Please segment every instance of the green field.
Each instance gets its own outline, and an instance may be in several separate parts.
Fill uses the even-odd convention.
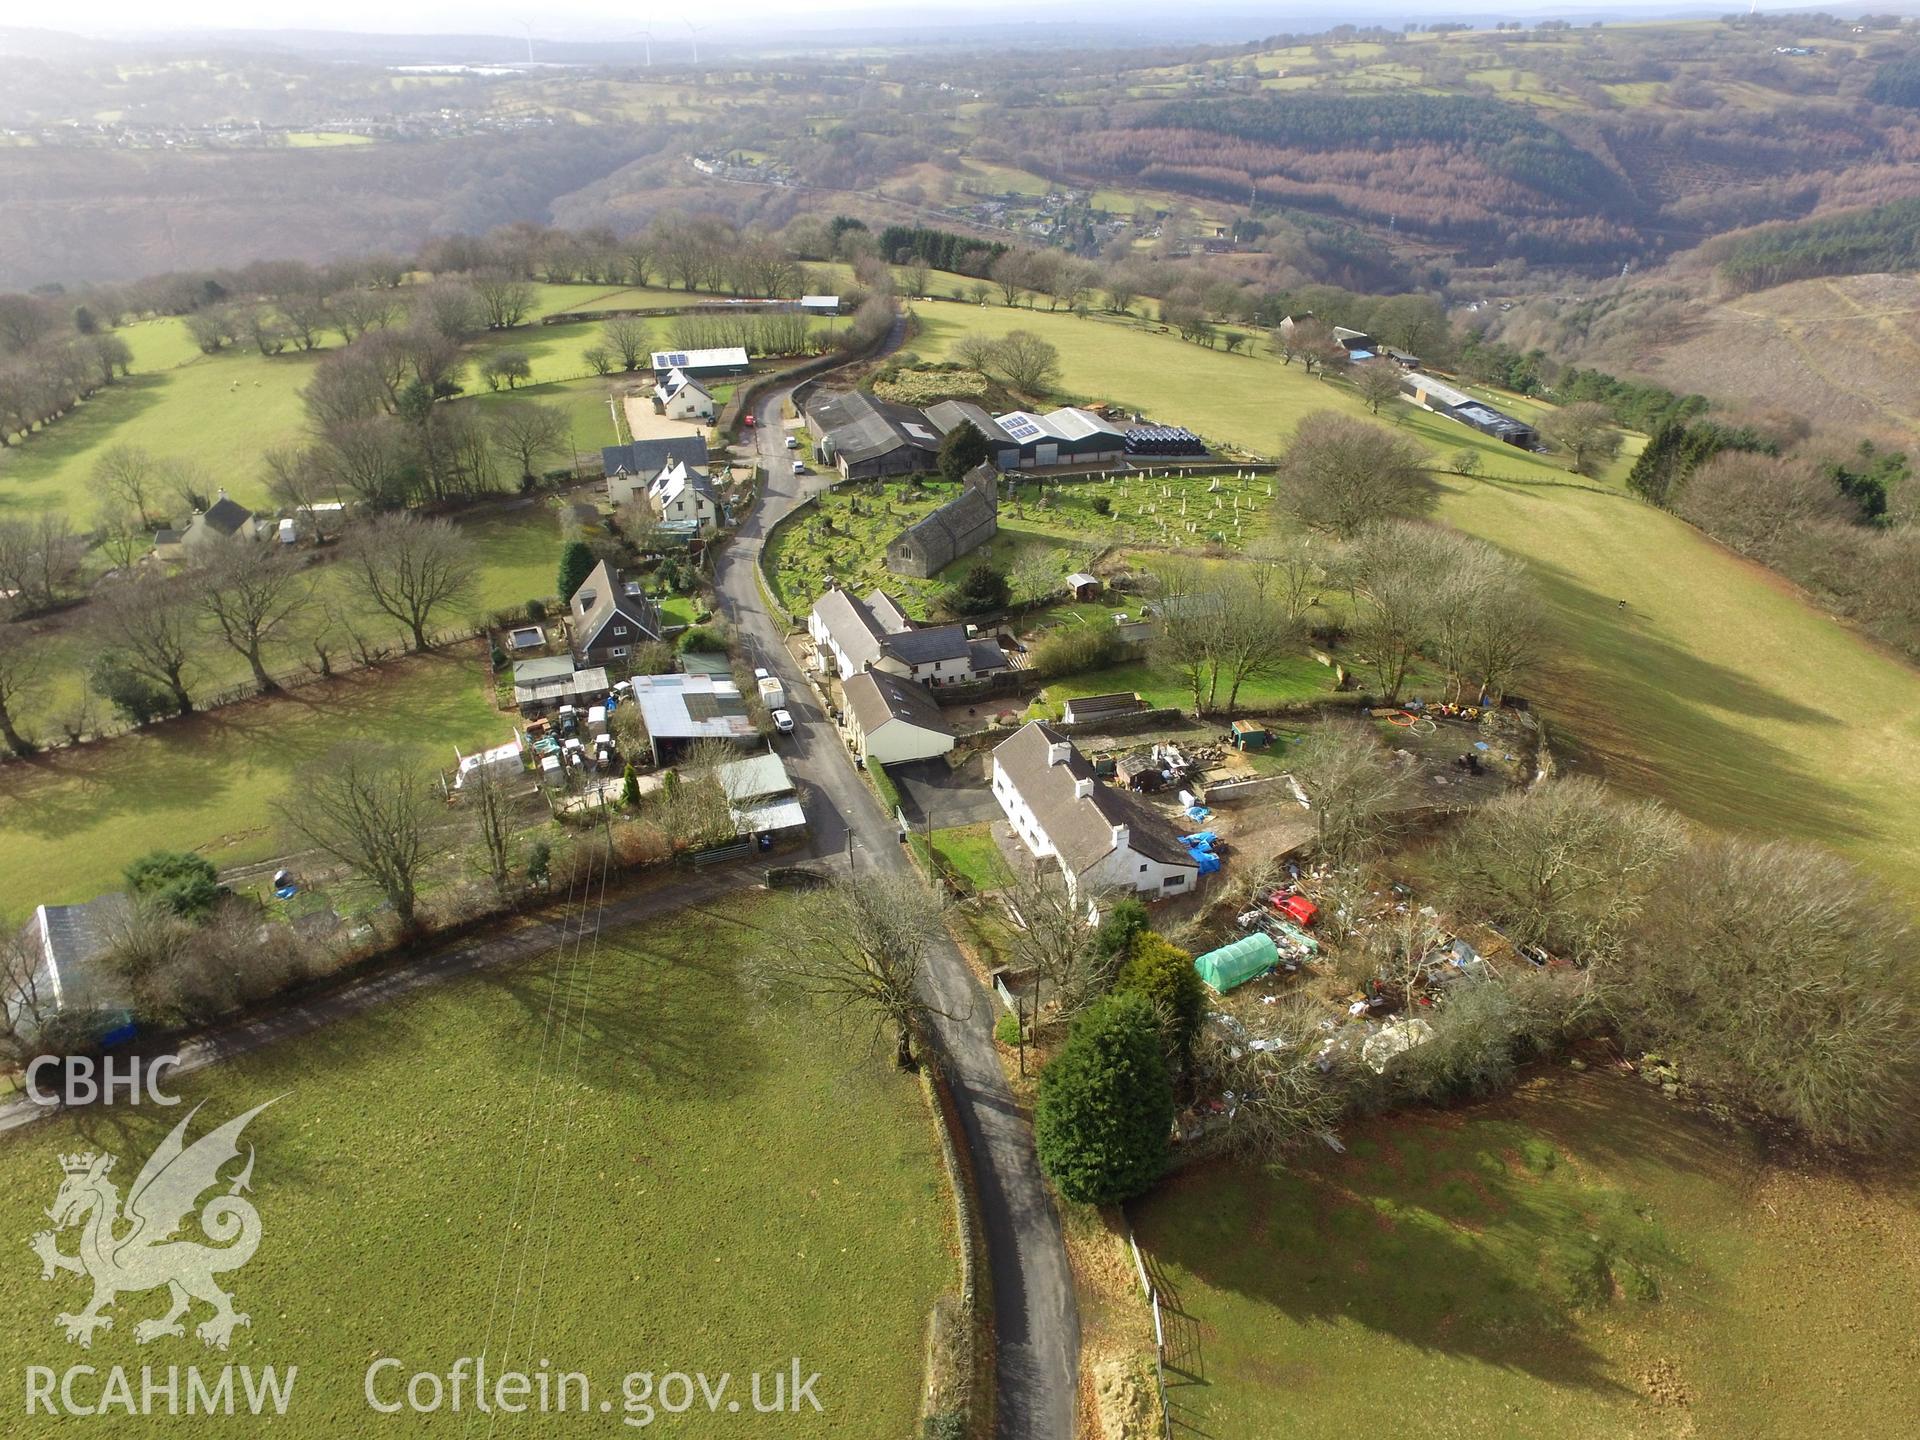
[[[412,659],[174,722],[101,743],[0,766],[0,915],[20,915],[38,904],[83,901],[117,886],[124,865],[152,848],[195,849],[222,866],[271,857],[283,849],[271,803],[286,795],[295,772],[344,743],[401,745],[424,765],[451,767],[455,745],[469,750],[508,739],[513,720],[492,710],[481,659],[471,646],[459,652]]]
[[[1042,696],[1029,712],[1030,718],[1058,719],[1065,702],[1076,697],[1137,691],[1151,706],[1193,711],[1192,692],[1169,666],[1143,661],[1115,666],[1048,682]],[[1306,702],[1334,693],[1333,670],[1304,655],[1294,658],[1275,673],[1248,680],[1240,689],[1236,711],[1240,713],[1264,711]],[[1216,699],[1223,710],[1228,698],[1224,686]]]
[[[933,850],[937,857],[961,876],[977,891],[992,890],[1011,883],[1012,877],[987,823],[933,830],[931,837]]]
[[[1769,835],[1822,840],[1920,894],[1920,674],[1807,604],[1776,577],[1726,552],[1677,519],[1632,499],[1619,484],[1638,438],[1598,482],[1569,475],[1558,461],[1521,452],[1427,412],[1399,404],[1383,415],[1442,459],[1462,448],[1479,452],[1485,474],[1475,481],[1437,474],[1437,516],[1528,560],[1545,589],[1556,624],[1556,647],[1533,691],[1580,768],[1592,768],[1625,787],[1667,798],[1695,819]],[[1151,394],[1153,416],[1270,454],[1302,414],[1325,407],[1365,413],[1348,386],[1313,379],[1269,356],[1227,356],[1119,323],[994,308],[935,306],[925,310],[919,349],[937,356],[971,328],[998,334],[1022,324],[1060,347],[1067,393],[1129,403]]]
[[[18,1257],[0,1276],[0,1315],[15,1364],[129,1366],[178,1364],[299,1366],[293,1401],[273,1432],[294,1436],[553,1433],[564,1421],[535,1415],[375,1416],[365,1407],[362,1378],[377,1357],[400,1358],[402,1377],[486,1352],[489,1369],[582,1371],[616,1412],[585,1423],[589,1433],[619,1434],[624,1374],[732,1370],[747,1415],[747,1372],[783,1369],[798,1355],[823,1409],[770,1423],[778,1434],[863,1436],[917,1433],[924,1333],[932,1302],[956,1282],[941,1161],[917,1082],[874,1060],[821,1009],[770,999],[746,978],[740,960],[776,942],[781,903],[760,900],[605,934],[597,943],[450,983],[189,1077],[176,1086],[188,1105],[205,1102],[192,1134],[274,1099],[246,1131],[263,1237],[255,1260],[223,1279],[251,1320],[223,1355],[189,1337],[136,1345],[132,1325],[165,1309],[164,1293],[122,1294],[115,1326],[83,1354],[53,1329],[53,1315],[85,1300],[76,1276],[44,1284],[24,1245],[61,1182],[60,1153],[110,1149],[127,1181],[184,1110],[128,1109],[53,1120],[8,1137],[0,1156]],[[94,1419],[102,1435],[206,1435],[204,1418]],[[717,1417],[654,1415],[676,1434],[733,1434],[744,1428],[725,1410]],[[72,1419],[15,1416],[13,1435],[65,1435]]]
[[[1490,1440],[1640,1436],[1791,1437],[1818,1434],[1894,1434],[1920,1406],[1920,1379],[1886,1359],[1905,1345],[1919,1271],[1908,1190],[1765,1166],[1756,1145],[1693,1117],[1628,1080],[1590,1076],[1542,1081],[1509,1099],[1462,1112],[1411,1115],[1347,1126],[1344,1157],[1315,1144],[1269,1172],[1216,1164],[1172,1178],[1132,1212],[1140,1243],[1168,1306],[1170,1406],[1177,1434],[1292,1437],[1409,1434],[1411,1408],[1422,1434]]]

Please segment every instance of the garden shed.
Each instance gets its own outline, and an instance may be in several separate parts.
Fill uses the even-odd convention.
[[[1217,993],[1223,994],[1278,965],[1279,953],[1275,941],[1266,933],[1255,933],[1197,957],[1194,967],[1205,983]]]

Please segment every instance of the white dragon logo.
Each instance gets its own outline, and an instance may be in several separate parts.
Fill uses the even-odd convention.
[[[69,1340],[89,1349],[95,1330],[112,1329],[112,1317],[103,1313],[121,1292],[139,1292],[166,1286],[173,1302],[164,1316],[140,1321],[133,1330],[138,1343],[185,1334],[181,1319],[195,1298],[213,1307],[215,1313],[195,1328],[204,1343],[226,1350],[234,1327],[251,1324],[248,1315],[233,1309],[233,1297],[218,1286],[214,1276],[243,1266],[255,1253],[262,1228],[257,1210],[240,1192],[249,1190],[254,1158],[250,1144],[245,1165],[231,1180],[227,1193],[213,1197],[198,1211],[199,1226],[214,1245],[173,1237],[208,1188],[220,1182],[219,1170],[239,1155],[238,1138],[247,1124],[274,1100],[248,1111],[186,1146],[182,1138],[199,1107],[188,1113],[154,1151],[134,1181],[122,1212],[118,1187],[107,1178],[117,1157],[89,1152],[60,1156],[65,1177],[47,1215],[55,1228],[34,1235],[29,1245],[43,1262],[42,1280],[62,1270],[91,1278],[94,1293],[80,1313],[61,1313],[55,1321]],[[77,1253],[69,1255],[58,1250],[57,1232],[83,1225]]]

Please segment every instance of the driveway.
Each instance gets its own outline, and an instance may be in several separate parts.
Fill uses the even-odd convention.
[[[1072,1279],[1058,1218],[1039,1171],[1030,1128],[1016,1107],[991,1038],[996,1007],[953,946],[942,939],[925,976],[931,1003],[946,1016],[934,1021],[935,1039],[947,1057],[980,1195],[993,1291],[998,1365],[998,1434],[1011,1440],[1071,1440],[1074,1430],[1079,1333]],[[802,782],[817,853],[846,855],[855,872],[911,872],[895,828],[858,772],[783,641],[784,628],[768,611],[760,587],[757,564],[767,530],[807,495],[828,487],[828,477],[792,474],[780,415],[789,392],[782,389],[758,405],[754,435],[768,478],[764,498],[719,554],[715,575],[716,599],[756,658],[784,680],[797,730],[781,744],[792,773]],[[906,333],[902,320],[887,344],[896,349]]]
[[[909,820],[919,827],[945,828],[991,822],[1004,816],[988,785],[986,755],[976,752],[957,770],[944,757],[888,767],[888,773],[900,791]]]

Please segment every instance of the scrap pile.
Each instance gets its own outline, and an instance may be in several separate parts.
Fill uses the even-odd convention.
[[[1221,869],[1222,862],[1216,848],[1220,841],[1215,831],[1205,830],[1180,837],[1183,845],[1197,865],[1199,875],[1204,876],[1216,873]]]

